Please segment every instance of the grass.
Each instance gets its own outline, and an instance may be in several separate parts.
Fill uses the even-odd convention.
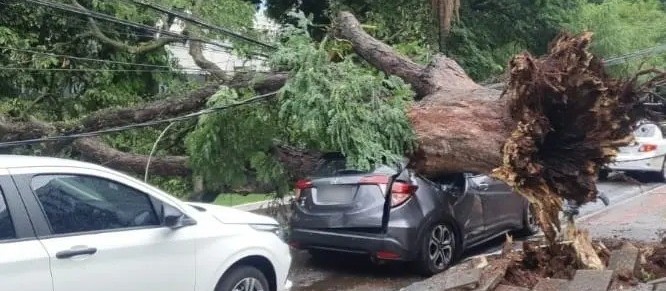
[[[223,193],[218,195],[214,202],[214,204],[225,206],[235,206],[243,204],[261,201],[271,199],[272,195],[270,194],[249,194],[245,195],[232,193]]]

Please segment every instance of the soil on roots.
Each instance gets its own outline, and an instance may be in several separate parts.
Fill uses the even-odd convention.
[[[504,254],[494,260],[490,260],[491,264],[496,261],[504,263],[508,257],[510,261],[502,283],[501,284],[532,288],[538,283],[541,278],[550,278],[571,280],[577,270],[584,268],[577,260],[575,249],[570,243],[562,243],[551,246],[545,246],[532,242],[524,242],[523,251]],[[614,286],[634,286],[639,283],[666,277],[666,240],[660,243],[652,243],[613,238],[594,241],[593,245],[603,263],[607,265],[612,251],[622,248],[624,244],[630,243],[639,249],[640,257],[640,268],[636,274],[617,273],[614,282]]]
[[[576,271],[579,267],[575,250],[571,244],[558,244],[551,246],[540,246],[535,243],[525,242],[523,245],[523,252],[511,254],[512,260],[507,270],[504,280],[504,284],[531,288],[535,286],[540,278],[571,279]]]

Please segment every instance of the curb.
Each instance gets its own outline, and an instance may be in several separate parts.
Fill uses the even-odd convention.
[[[234,206],[232,206],[232,208],[245,211],[255,211],[267,207],[276,200],[272,199],[267,199],[265,200],[242,204]],[[292,196],[286,196],[288,197],[283,197],[281,202],[285,204],[289,202],[289,200],[294,197]]]

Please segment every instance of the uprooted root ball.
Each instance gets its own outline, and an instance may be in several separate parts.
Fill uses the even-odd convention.
[[[636,78],[624,81],[611,78],[605,73],[602,61],[589,52],[591,33],[587,33],[577,36],[562,34],[551,44],[549,53],[540,59],[526,53],[517,56],[510,61],[510,80],[502,98],[510,98],[511,117],[517,122],[517,126],[503,147],[503,164],[493,172],[494,176],[506,182],[536,205],[539,221],[548,239],[553,242],[560,230],[558,215],[562,204],[562,198],[574,200],[581,204],[597,199],[596,178],[600,167],[610,162],[616,155],[619,147],[631,143],[633,127],[643,112],[640,104],[641,92],[636,86]]]

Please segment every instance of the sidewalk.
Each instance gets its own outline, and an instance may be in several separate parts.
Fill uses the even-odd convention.
[[[653,190],[645,194],[640,194],[635,198],[628,199],[620,205],[617,205],[605,211],[581,218],[577,223],[580,228],[588,229],[592,237],[598,238],[605,237],[612,237],[625,238],[634,240],[655,241],[661,240],[666,232],[666,187],[662,187]]]

